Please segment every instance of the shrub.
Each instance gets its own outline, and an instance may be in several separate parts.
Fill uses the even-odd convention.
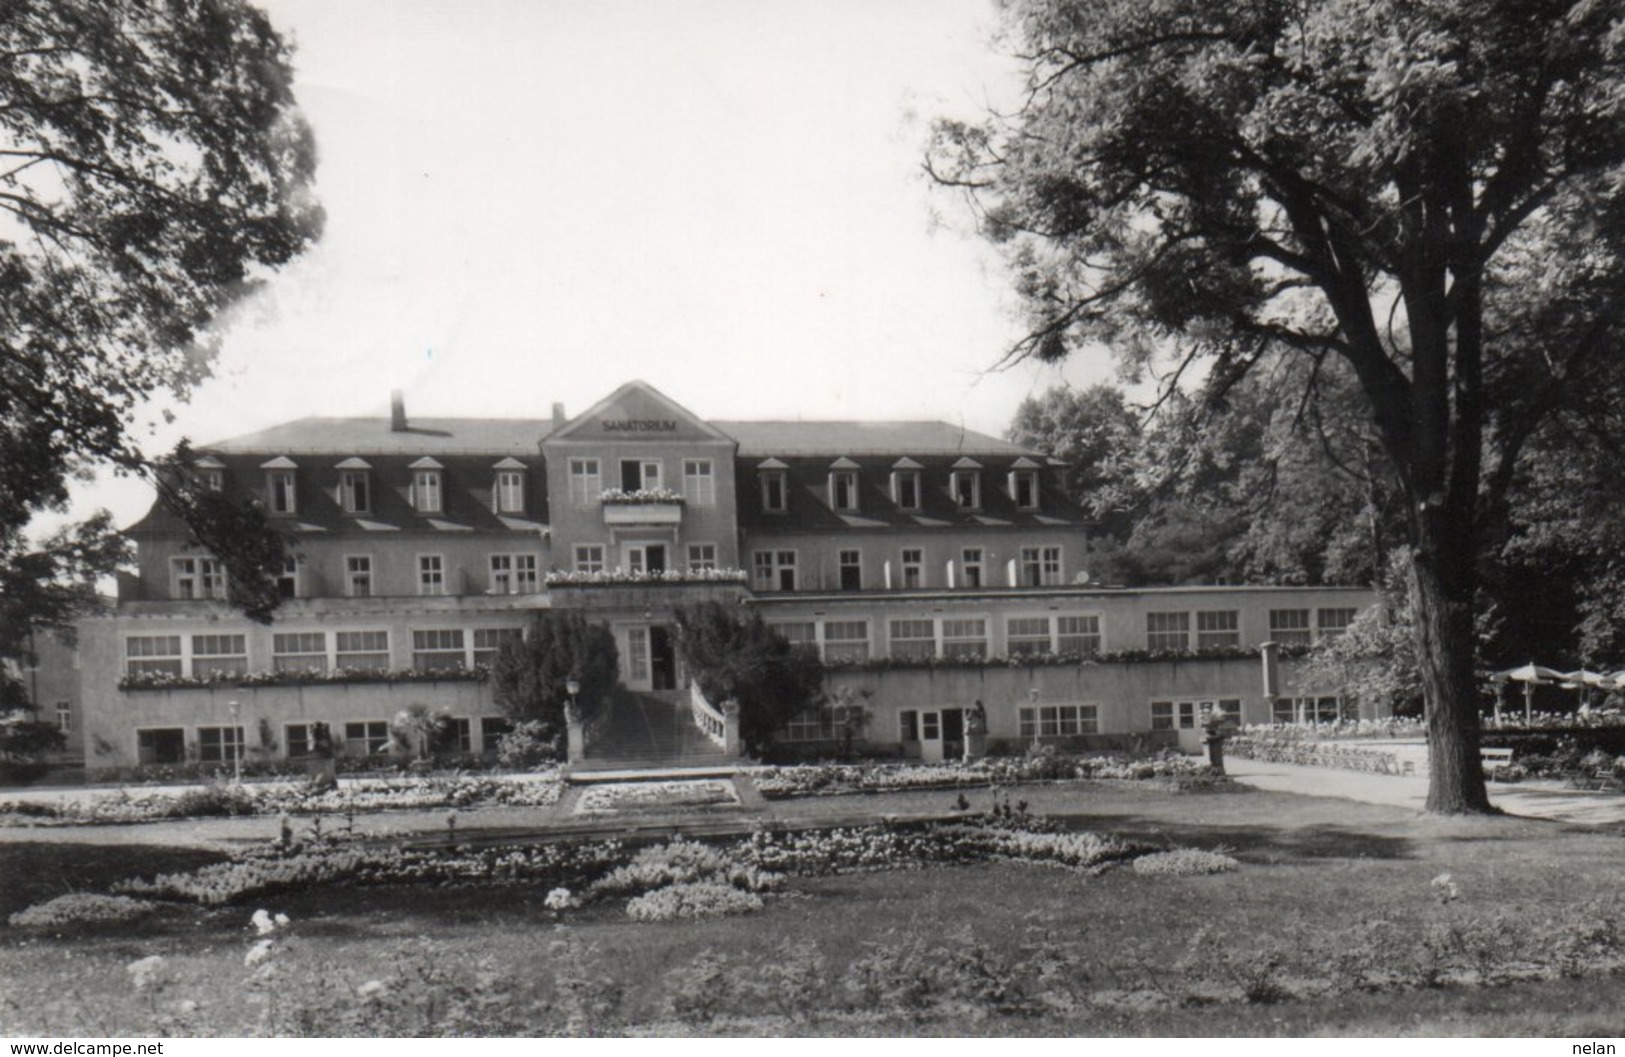
[[[627,915],[638,921],[657,922],[745,913],[760,910],[764,904],[759,895],[715,882],[674,884],[631,899],[627,907]]]
[[[501,736],[497,744],[497,759],[502,766],[517,769],[530,769],[554,762],[558,758],[557,729],[554,725],[538,720],[528,720],[517,723],[512,730]]]
[[[1239,864],[1235,859],[1223,853],[1191,848],[1181,848],[1146,855],[1133,859],[1132,866],[1135,873],[1142,875],[1187,876],[1199,876],[1235,870]]]
[[[258,808],[255,795],[243,786],[219,783],[183,792],[169,803],[165,812],[168,818],[226,817],[257,814]]]
[[[49,928],[88,923],[104,924],[131,921],[147,915],[157,908],[157,904],[150,901],[121,896],[114,896],[89,893],[69,893],[9,915],[9,924],[15,927]]]

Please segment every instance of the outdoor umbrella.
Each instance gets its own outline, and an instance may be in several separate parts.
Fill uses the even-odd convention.
[[[1550,684],[1564,681],[1567,677],[1563,672],[1530,663],[1526,665],[1493,674],[1494,678],[1502,682],[1514,681],[1524,683],[1526,724],[1532,721],[1532,703],[1533,687],[1538,684]],[[1499,695],[1497,701],[1496,724],[1500,726]]]
[[[1590,696],[1588,690],[1592,688],[1607,689],[1611,684],[1610,675],[1583,669],[1564,674],[1562,686],[1568,689],[1575,689],[1580,692],[1581,710],[1585,711],[1589,705]]]

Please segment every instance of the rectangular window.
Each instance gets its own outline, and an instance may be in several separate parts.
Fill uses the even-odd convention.
[[[838,550],[839,585],[842,590],[858,590],[862,588],[862,558],[860,550],[850,549]]]
[[[284,725],[284,742],[287,759],[300,759],[314,756],[316,749],[316,739],[312,723],[292,723]]]
[[[829,487],[831,507],[838,511],[855,512],[859,509],[858,488],[858,476],[856,471],[848,470],[837,470],[830,474]]]
[[[178,599],[223,599],[227,597],[225,576],[221,565],[215,558],[201,557],[171,558],[172,597]]]
[[[413,631],[413,668],[420,671],[460,670],[465,668],[466,664],[463,629],[420,629]]]
[[[350,514],[370,512],[370,483],[368,471],[362,470],[349,470],[341,472],[340,485],[340,497],[343,510]]]
[[[505,554],[491,554],[489,558],[490,575],[488,592],[494,594],[508,594],[517,593],[514,586],[513,567],[513,556]]]
[[[575,545],[574,554],[575,571],[581,573],[595,574],[604,572],[604,546],[595,544]]]
[[[1073,736],[1098,733],[1098,705],[1043,705],[1019,708],[1018,713],[1019,724],[1018,733],[1023,740],[1039,737]]]
[[[512,722],[504,717],[496,717],[486,716],[480,718],[481,742],[485,751],[494,752],[498,747],[498,743],[502,737],[511,732],[513,728]]]
[[[472,724],[470,719],[466,717],[452,717],[449,722],[446,741],[446,747],[455,752],[462,753],[472,752]]]
[[[524,495],[524,475],[521,471],[505,470],[496,472],[494,487],[495,509],[498,514],[514,514],[523,513],[525,508]]]
[[[920,475],[918,471],[895,471],[892,476],[894,502],[901,511],[918,511],[921,507]]]
[[[201,727],[197,729],[198,737],[199,761],[206,763],[228,763],[241,758],[244,750],[244,731],[241,726]]]
[[[1272,716],[1275,723],[1295,724],[1300,722],[1308,724],[1336,723],[1343,717],[1340,699],[1334,695],[1313,697],[1277,698],[1274,702]]]
[[[339,631],[335,633],[335,663],[338,668],[354,670],[384,670],[391,666],[388,632],[384,630],[364,631]]]
[[[418,560],[419,566],[419,595],[445,595],[446,589],[444,563],[441,555],[420,555]]]
[[[1011,473],[1011,493],[1018,509],[1025,511],[1037,510],[1039,506],[1038,478],[1036,472],[1031,470],[1016,470]]]
[[[716,545],[707,543],[688,544],[688,569],[695,572],[717,569]]]
[[[786,725],[784,735],[785,741],[811,741],[828,740],[833,737],[832,727],[821,712],[813,710],[796,715]]]
[[[176,764],[184,762],[186,757],[184,728],[151,728],[137,730],[138,748],[138,762],[143,765],[158,764]]]
[[[1021,547],[1021,583],[1026,586],[1056,586],[1062,584],[1062,571],[1061,548],[1057,546]]]
[[[365,756],[380,754],[386,750],[389,744],[388,723],[384,721],[351,721],[344,724],[346,754]]]
[[[981,508],[980,495],[980,473],[973,470],[958,470],[951,473],[951,491],[955,503],[961,510],[977,510]]]
[[[1056,617],[1056,652],[1063,654],[1073,654],[1088,656],[1099,654],[1103,648],[1099,616],[1092,614],[1082,615],[1065,615]]]
[[[901,553],[901,587],[908,589],[920,588],[924,586],[924,567],[923,548],[904,548]]]
[[[716,490],[712,459],[685,459],[683,463],[684,481],[684,495],[689,505],[697,506],[714,506],[716,499]]]
[[[652,491],[660,489],[662,485],[661,463],[657,460],[637,459],[622,459],[621,464],[621,490],[625,492]]]
[[[1271,609],[1269,613],[1270,639],[1278,643],[1293,645],[1309,645],[1311,638],[1310,609]]]
[[[63,733],[71,733],[73,726],[71,702],[66,701],[58,701],[55,706],[55,717],[58,730]]]
[[[770,627],[793,645],[817,647],[816,624],[810,622],[801,622],[771,623]]]
[[[964,548],[961,555],[961,564],[963,575],[963,586],[970,588],[979,588],[985,585],[984,580],[984,557],[982,548]]]
[[[1159,651],[1182,652],[1189,650],[1189,614],[1185,612],[1149,612],[1147,616],[1147,649],[1154,652]]]
[[[787,511],[788,498],[787,481],[784,471],[767,471],[760,475],[762,505],[765,512],[772,513],[783,513]]]
[[[489,667],[495,662],[496,657],[504,642],[522,640],[523,636],[522,628],[476,628],[473,633],[473,662],[476,667]]]
[[[899,712],[899,737],[902,742],[918,742],[919,736],[918,712],[914,710],[904,710]]]
[[[754,586],[758,590],[796,591],[796,553],[792,551],[758,551],[753,554],[753,566]]]
[[[192,636],[192,676],[199,678],[212,678],[244,674],[247,670],[246,636],[241,634],[203,634]]]
[[[421,513],[440,513],[442,509],[441,473],[437,470],[418,470],[414,472],[412,490],[414,508]]]
[[[220,469],[211,469],[197,470],[198,480],[204,490],[215,492],[224,491],[224,471]]]
[[[1151,705],[1151,730],[1156,731],[1181,729],[1185,730],[1194,729],[1196,724],[1196,703],[1191,701],[1154,701]]]
[[[291,556],[286,559],[282,572],[277,579],[277,587],[280,597],[287,599],[300,597],[301,593],[299,589],[301,560],[295,556]]]
[[[1050,618],[1046,617],[1011,617],[1006,622],[1006,648],[1008,655],[1013,656],[1043,654],[1052,650]]]
[[[369,597],[374,594],[372,560],[371,555],[353,555],[345,557],[347,594],[351,597]]]
[[[829,663],[856,663],[869,660],[869,633],[867,620],[851,620],[847,621],[826,621],[823,626],[824,638],[824,660]]]
[[[1317,612],[1318,635],[1323,638],[1333,637],[1343,634],[1354,621],[1356,610],[1352,608],[1319,608]]]
[[[987,641],[986,620],[979,618],[942,619],[943,655],[947,657],[987,657]]]
[[[296,487],[294,470],[273,470],[267,472],[267,491],[268,511],[273,514],[292,514],[296,512]]]
[[[888,622],[890,656],[894,658],[928,658],[936,655],[934,620],[926,619],[895,619]]]
[[[126,673],[130,675],[153,674],[164,674],[178,676],[184,674],[180,635],[126,636]]]
[[[1197,615],[1197,649],[1236,648],[1240,646],[1239,615],[1237,611],[1199,611]]]
[[[597,503],[603,490],[601,480],[599,459],[573,458],[569,460],[569,493],[571,504],[578,507],[590,506]]]
[[[326,632],[273,633],[273,671],[295,671],[324,672],[328,668]]]
[[[921,717],[920,732],[922,740],[933,741],[941,740],[941,712],[934,710],[923,712]]]

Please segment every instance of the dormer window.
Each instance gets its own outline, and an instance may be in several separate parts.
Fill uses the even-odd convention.
[[[524,465],[514,458],[507,458],[497,463],[494,468],[495,475],[493,485],[493,510],[500,514],[518,514],[525,511]]]
[[[217,492],[224,491],[224,464],[211,456],[204,456],[194,462],[193,468],[197,484],[202,490]]]
[[[425,457],[411,464],[413,474],[411,495],[413,508],[420,513],[439,513],[443,512],[442,491],[442,466],[434,459]]]
[[[981,506],[980,485],[980,465],[969,459],[960,459],[951,471],[951,493],[956,506],[963,510],[979,510]]]
[[[858,486],[858,470],[856,464],[847,459],[842,458],[832,465],[828,485],[830,506],[836,511],[855,512],[859,509]]]
[[[917,511],[921,509],[921,480],[919,464],[910,459],[904,458],[894,464],[891,476],[892,499],[901,511]]]
[[[266,499],[268,512],[275,515],[290,515],[297,512],[297,486],[295,472],[298,466],[287,457],[280,457],[263,464],[261,468],[266,471]]]
[[[785,513],[788,509],[788,499],[787,468],[785,464],[776,459],[769,459],[758,465],[758,470],[762,509],[768,513]]]
[[[1039,481],[1037,468],[1022,467],[1019,462],[1009,475],[1009,492],[1017,508],[1024,511],[1030,511],[1039,509]]]
[[[358,458],[349,458],[337,465],[340,472],[339,499],[342,509],[348,514],[367,513],[371,511],[370,464]]]

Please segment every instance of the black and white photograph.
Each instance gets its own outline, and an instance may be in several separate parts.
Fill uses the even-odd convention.
[[[191,1055],[186,1039],[1038,1038],[1104,1040],[1112,1053],[1153,1040],[1478,1039],[1493,1052],[1616,1053],[1625,1015],[1625,0],[4,0],[0,8],[0,1025],[13,1053]]]

